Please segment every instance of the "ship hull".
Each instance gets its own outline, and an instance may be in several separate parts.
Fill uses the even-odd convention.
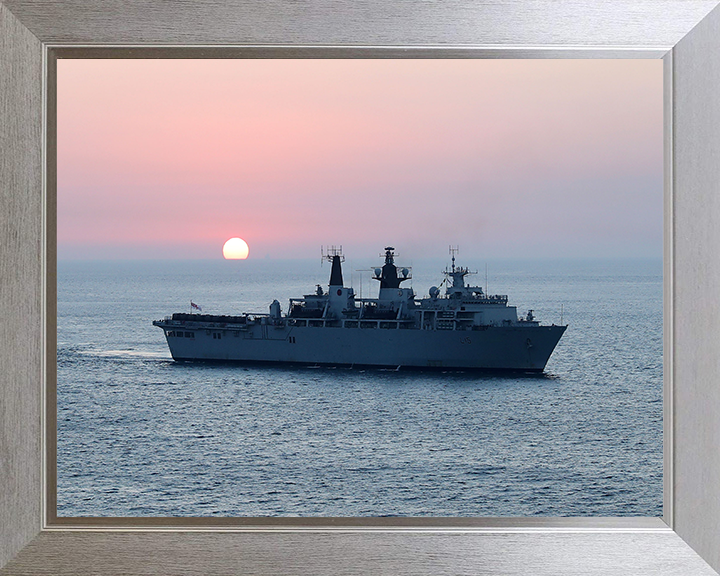
[[[159,326],[165,329],[172,358],[178,361],[186,361],[374,366],[394,368],[450,369],[543,371],[550,356],[565,330],[566,326],[491,326],[478,330],[448,330],[332,328],[263,325],[259,324],[236,329],[226,328],[167,325],[157,322]]]

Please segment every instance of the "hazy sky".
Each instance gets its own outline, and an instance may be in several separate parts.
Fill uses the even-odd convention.
[[[250,258],[316,258],[321,245],[342,244],[348,257],[376,256],[385,244],[393,244],[405,257],[446,257],[448,244],[460,245],[463,254],[475,257],[662,256],[662,61],[656,60],[58,60],[58,249],[60,258],[222,258],[222,242],[235,235],[250,245]]]

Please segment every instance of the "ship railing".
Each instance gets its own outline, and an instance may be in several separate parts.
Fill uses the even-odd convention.
[[[508,301],[508,295],[492,295],[490,296],[486,296],[469,301],[466,302],[470,303],[498,304],[506,304]]]
[[[357,328],[362,329],[406,329],[412,326],[416,322],[412,319],[387,319],[365,318],[360,318],[356,319],[345,319],[342,324],[345,328],[349,328],[353,329]]]
[[[243,324],[230,321],[223,322],[219,321],[213,321],[189,318],[181,320],[173,319],[173,316],[165,316],[163,320],[156,322],[161,322],[165,324],[178,326],[190,324],[202,324],[203,326],[218,327],[224,327],[230,325],[243,325]],[[240,316],[246,320],[246,322],[251,323],[257,320],[270,317],[270,313],[247,313]]]

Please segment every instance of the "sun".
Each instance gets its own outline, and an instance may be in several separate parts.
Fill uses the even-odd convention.
[[[223,247],[223,255],[225,259],[247,259],[249,252],[249,248],[247,243],[240,238],[234,237],[226,241]]]

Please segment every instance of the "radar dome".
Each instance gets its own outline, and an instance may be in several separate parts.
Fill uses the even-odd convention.
[[[436,298],[438,296],[439,292],[439,291],[438,287],[434,286],[433,286],[429,289],[429,293],[432,298]]]
[[[375,268],[374,272],[376,276],[380,276],[382,271],[381,270],[380,268]]]
[[[403,277],[407,277],[409,273],[409,270],[407,268],[403,268],[402,271],[402,273]]]

